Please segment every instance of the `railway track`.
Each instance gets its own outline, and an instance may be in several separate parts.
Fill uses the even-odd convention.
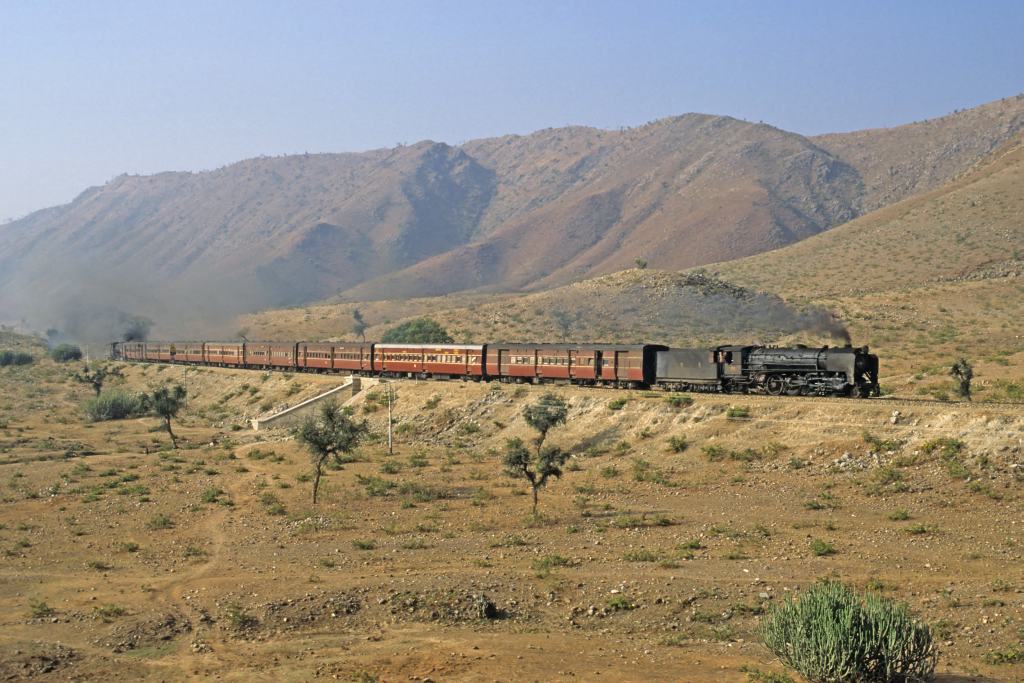
[[[1024,411],[1024,403],[1020,402],[1000,401],[986,401],[982,402],[964,401],[942,401],[934,399],[894,397],[876,397],[864,399],[845,397],[823,396],[776,396],[761,394],[730,394],[722,393],[704,394],[694,393],[690,396],[711,396],[731,400],[752,400],[756,402],[775,402],[780,400],[805,401],[820,403],[835,403],[850,405],[933,406],[981,409],[988,407],[1016,407]]]

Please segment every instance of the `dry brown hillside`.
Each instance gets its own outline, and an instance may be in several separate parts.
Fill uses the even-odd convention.
[[[538,288],[565,283],[583,276],[621,270],[640,257],[657,267],[683,267],[759,252],[794,242],[857,215],[860,181],[847,165],[809,144],[801,136],[724,117],[687,115],[619,133],[605,132],[578,138],[556,130],[548,133],[544,146],[526,148],[514,137],[466,145],[485,162],[498,170],[497,210],[503,218],[483,239],[424,261],[410,269],[371,280],[345,293],[346,298],[361,299],[444,293],[481,287]],[[529,211],[514,211],[508,206],[526,193]]]
[[[882,358],[882,383],[891,391],[907,395],[951,396],[947,367],[961,354],[975,361],[980,399],[1024,400],[1024,338],[1020,322],[1024,314],[1024,166],[1024,146],[1018,137],[969,174],[934,191],[879,210],[830,231],[779,250],[693,272],[679,273],[635,269],[527,295],[452,296],[359,304],[370,324],[370,339],[398,320],[428,313],[450,329],[459,340],[493,341],[502,339],[654,341],[678,345],[765,341],[772,342],[835,343],[822,329],[827,320],[822,311],[834,311],[848,326],[855,343],[869,343]],[[326,304],[300,309],[269,311],[244,319],[256,334],[281,338],[344,338],[350,332],[352,304]]]
[[[886,129],[875,129],[818,136],[810,140],[854,167],[864,181],[863,210],[869,211],[918,193],[934,189],[960,174],[1013,137],[1024,126],[1023,95],[1016,95],[973,108],[961,110],[947,116]]]
[[[992,156],[986,163],[960,179],[938,189],[879,210],[818,236],[782,250],[712,267],[728,278],[783,294],[810,297],[834,296],[867,291],[889,291],[941,281],[987,278],[1021,272],[1024,245],[1024,137],[1019,136]]]
[[[117,309],[154,317],[164,334],[223,334],[230,331],[214,325],[228,314],[314,300],[342,291],[348,300],[402,298],[480,288],[493,290],[540,289],[623,269],[642,257],[654,267],[675,269],[752,254],[789,244],[837,225],[874,206],[941,183],[965,171],[1021,127],[1024,99],[1013,98],[923,124],[814,139],[725,117],[690,114],[619,131],[568,128],[469,142],[459,148],[432,142],[359,154],[326,154],[253,159],[209,172],[124,176],[88,190],[68,205],[42,211],[0,228],[0,320],[24,317],[34,327],[101,327],[94,337],[111,337],[109,320]]]

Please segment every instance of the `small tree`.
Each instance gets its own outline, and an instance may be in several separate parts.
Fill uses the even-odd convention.
[[[967,359],[960,357],[953,365],[950,369],[950,374],[957,380],[958,384],[957,391],[959,395],[971,401],[971,385],[973,377],[973,367]]]
[[[558,331],[560,338],[564,341],[568,339],[579,318],[578,314],[573,314],[563,309],[555,309],[551,314],[555,325]]]
[[[353,420],[349,411],[331,399],[322,405],[318,414],[307,419],[295,430],[296,438],[309,449],[314,472],[312,492],[313,504],[317,503],[318,489],[324,466],[331,460],[339,461],[342,454],[351,453],[361,440],[369,434],[368,422]]]
[[[362,341],[365,341],[365,333],[367,326],[362,313],[359,308],[355,308],[352,313],[353,323],[352,330],[354,334],[361,337]]]
[[[87,363],[81,371],[72,375],[72,379],[80,383],[90,386],[94,391],[97,398],[100,394],[103,386],[106,381],[111,378],[123,378],[123,375],[119,367],[102,364],[94,364],[91,370]]]
[[[550,430],[556,426],[565,423],[568,412],[568,408],[564,400],[552,393],[545,393],[536,404],[526,406],[523,411],[524,418],[529,426],[539,433],[534,440],[536,451],[532,454],[520,438],[508,439],[504,461],[508,474],[527,479],[531,484],[533,496],[533,514],[536,515],[539,489],[545,486],[551,476],[560,477],[562,473],[561,467],[569,457],[568,453],[557,447],[545,447],[544,442]]]
[[[171,420],[177,416],[181,409],[186,405],[187,391],[185,387],[179,384],[160,386],[147,396],[147,403],[152,413],[164,420],[164,426],[170,437],[173,448],[177,449],[177,441],[172,429]]]
[[[452,343],[453,339],[444,327],[431,318],[419,318],[399,325],[386,331],[382,336],[381,341],[385,343]]]
[[[633,260],[638,269],[646,269],[648,264],[647,260],[641,257],[639,257]]]
[[[531,452],[519,437],[507,440],[506,451],[504,462],[508,473],[513,476],[527,479],[531,485],[533,498],[532,507],[532,514],[537,515],[539,489],[545,486],[550,476],[560,477],[562,473],[561,467],[568,458],[568,453],[557,447],[550,446],[541,449],[535,458],[531,456]]]
[[[528,425],[539,433],[535,440],[538,454],[549,431],[554,427],[565,423],[568,412],[568,408],[564,400],[555,394],[550,392],[544,394],[536,404],[526,406],[523,411],[523,415]]]

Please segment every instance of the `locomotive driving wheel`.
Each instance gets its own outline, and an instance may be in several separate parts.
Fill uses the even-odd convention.
[[[779,396],[783,393],[785,386],[784,379],[780,376],[775,375],[768,377],[765,383],[767,393],[773,395]]]

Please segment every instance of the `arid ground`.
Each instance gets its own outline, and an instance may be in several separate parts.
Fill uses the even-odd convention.
[[[79,407],[90,391],[67,380],[67,368],[43,359],[32,366],[0,369],[0,610],[0,678],[15,680],[196,680],[742,681],[785,669],[760,643],[756,630],[763,611],[822,577],[834,577],[906,602],[935,629],[940,645],[939,681],[1003,681],[1024,679],[1024,517],[1021,506],[1024,412],[1018,404],[702,396],[675,406],[661,393],[555,387],[572,407],[567,425],[552,431],[549,439],[575,453],[565,474],[540,492],[540,517],[531,517],[528,484],[503,474],[500,455],[506,438],[531,436],[520,411],[547,387],[404,381],[397,384],[395,453],[379,437],[325,477],[318,505],[312,506],[308,457],[286,431],[252,432],[242,420],[341,383],[338,377],[162,366],[126,366],[121,389],[141,389],[173,379],[189,387],[190,404],[176,428],[184,443],[176,452],[154,418],[89,424]],[[379,389],[367,389],[352,402],[382,435],[386,419]]]

